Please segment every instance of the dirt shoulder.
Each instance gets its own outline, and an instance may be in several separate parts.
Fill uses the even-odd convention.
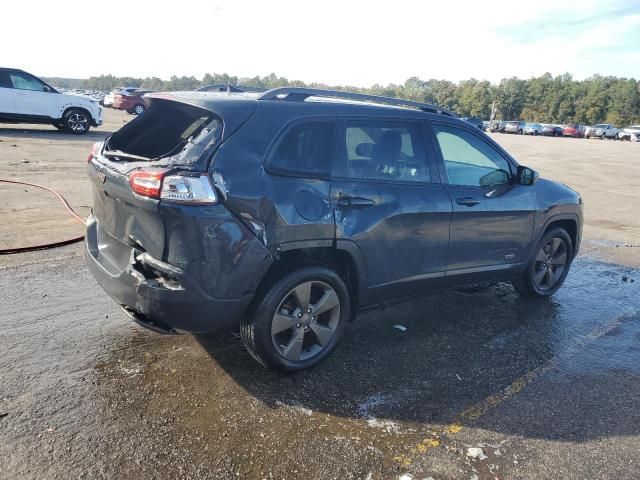
[[[46,125],[18,125],[0,124],[0,179],[14,180],[40,184],[54,189],[64,196],[75,211],[83,217],[89,214],[92,202],[90,185],[86,180],[86,162],[93,143],[104,139],[133,117],[125,113],[106,109],[105,124],[82,136],[68,134]],[[69,215],[56,197],[44,190],[26,186],[0,183],[0,249],[59,241],[83,234],[84,228]]]

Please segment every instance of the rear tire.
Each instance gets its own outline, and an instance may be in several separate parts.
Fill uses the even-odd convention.
[[[342,337],[351,314],[351,299],[347,286],[340,276],[330,269],[320,266],[309,266],[288,273],[264,287],[256,296],[252,306],[242,320],[240,333],[246,348],[253,357],[265,367],[287,371],[298,371],[312,367],[323,361],[334,349]]]
[[[571,239],[566,230],[560,227],[556,227],[544,234],[537,247],[535,254],[520,276],[520,277],[512,281],[515,290],[523,296],[529,298],[543,298],[553,295],[562,285],[569,271],[573,255],[573,247]]]
[[[144,114],[146,110],[144,105],[142,104],[136,104],[130,112],[136,115],[140,115]]]
[[[86,134],[90,128],[90,115],[84,110],[74,108],[66,112],[63,118],[63,125],[64,130],[70,133],[78,135]]]

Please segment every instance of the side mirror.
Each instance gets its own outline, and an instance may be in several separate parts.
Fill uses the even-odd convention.
[[[49,86],[45,85],[45,87],[44,85],[42,89],[43,91],[44,92],[51,93],[52,91],[52,90]]]
[[[528,167],[522,166],[518,166],[517,173],[517,182],[519,185],[530,186],[534,184],[538,180],[539,176],[538,172]]]

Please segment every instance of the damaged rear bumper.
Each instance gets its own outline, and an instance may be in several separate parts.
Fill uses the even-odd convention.
[[[117,241],[104,232],[99,232],[98,221],[91,215],[87,221],[85,244],[86,262],[91,273],[100,285],[125,311],[128,316],[141,325],[160,333],[175,333],[180,330],[197,333],[211,332],[223,329],[237,328],[241,317],[244,313],[253,295],[233,299],[224,299],[214,298],[205,291],[183,270],[158,260],[148,254]]]

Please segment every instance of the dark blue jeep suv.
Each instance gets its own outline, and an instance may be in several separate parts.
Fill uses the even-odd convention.
[[[511,281],[519,293],[532,298],[552,295],[562,284],[579,249],[582,227],[582,197],[564,185],[540,179],[534,170],[523,166],[481,131],[442,108],[406,100],[303,88],[281,88],[259,93],[232,92],[151,94],[146,100],[148,111],[93,148],[87,165],[95,202],[86,233],[86,262],[97,281],[134,321],[160,333],[208,332],[238,326],[247,349],[263,366],[296,371],[318,364],[333,350],[358,309],[436,290],[483,281]]]

